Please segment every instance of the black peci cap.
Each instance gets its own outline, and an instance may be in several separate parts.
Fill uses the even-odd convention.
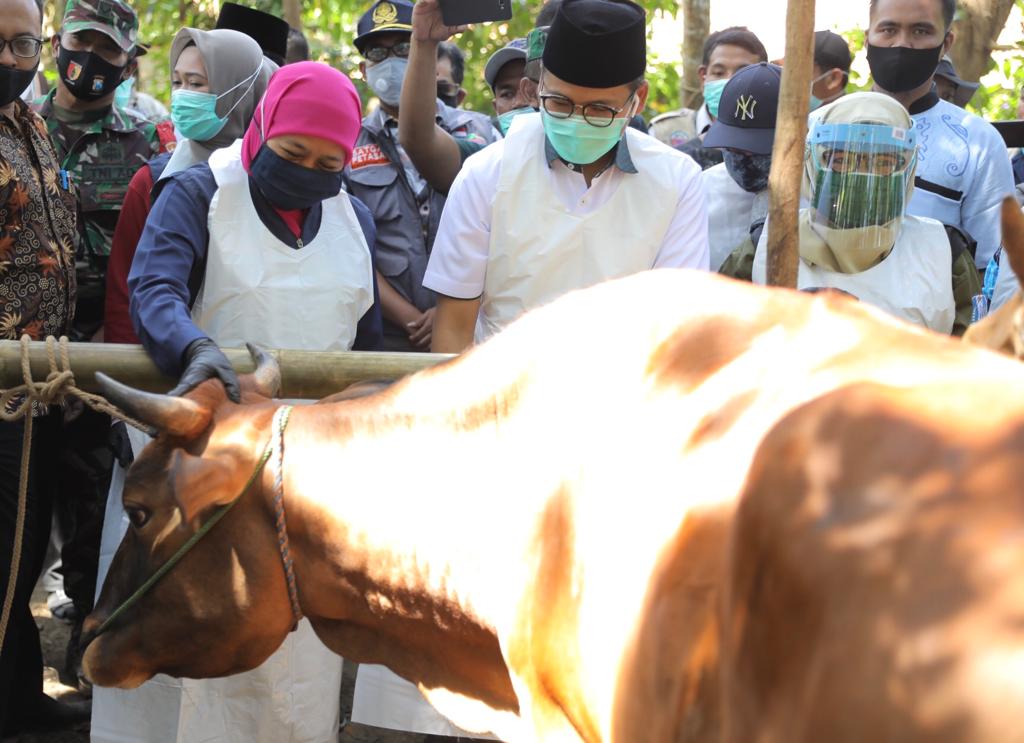
[[[545,69],[567,83],[589,88],[609,88],[627,84],[643,76],[646,69],[646,24],[645,11],[638,5],[628,0],[564,0],[551,25],[544,49],[543,64]]]
[[[852,63],[852,56],[847,42],[841,36],[831,31],[823,30],[815,32],[814,41],[814,53],[813,58],[814,64],[823,70],[839,69],[848,74]]]
[[[290,27],[286,21],[276,16],[232,2],[225,2],[222,6],[215,25],[215,29],[230,29],[246,34],[257,42],[263,51],[264,55],[279,65],[283,65],[287,52],[287,43]]]
[[[722,93],[719,108],[719,115],[705,136],[704,146],[710,148],[733,148],[761,155],[771,154],[776,126],[782,67],[764,62],[742,68],[727,83]]]
[[[367,41],[374,36],[389,32],[412,33],[412,22],[413,4],[404,0],[380,0],[372,5],[360,18],[357,24],[357,35],[354,40],[355,46],[362,54],[365,50]]]

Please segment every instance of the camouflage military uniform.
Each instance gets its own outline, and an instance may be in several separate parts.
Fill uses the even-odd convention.
[[[79,305],[75,323],[78,336],[89,336],[101,327],[106,265],[118,216],[132,177],[137,170],[161,150],[160,139],[153,124],[114,106],[98,117],[76,115],[77,121],[69,121],[66,112],[54,110],[54,90],[34,104],[34,108],[45,121],[59,161],[78,189],[80,206],[78,258],[79,272]]]

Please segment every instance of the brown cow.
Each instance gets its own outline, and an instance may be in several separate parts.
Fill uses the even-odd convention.
[[[662,741],[1013,740],[1024,689],[1018,658],[1024,650],[1024,504],[1013,486],[1024,479],[1024,377],[1017,363],[904,324],[848,299],[760,288],[696,272],[664,269],[576,292],[521,319],[487,345],[366,398],[295,409],[284,439],[285,503],[302,609],[328,647],[355,661],[383,663],[420,686],[433,704],[463,728],[492,731],[507,740]],[[85,669],[97,684],[130,687],[159,672],[189,676],[222,675],[258,666],[278,644],[293,622],[275,536],[269,471],[259,484],[144,600],[87,647]],[[271,434],[273,371],[265,362],[236,406],[212,380],[179,401],[109,385],[110,397],[164,431],[133,464],[123,497],[133,522],[86,629],[91,632],[221,504],[236,498]]]

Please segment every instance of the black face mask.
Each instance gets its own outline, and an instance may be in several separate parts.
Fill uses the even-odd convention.
[[[94,101],[113,94],[122,81],[123,73],[127,65],[117,66],[107,62],[94,52],[78,51],[70,51],[60,44],[57,60],[58,69],[61,79],[74,97],[84,101]]]
[[[286,210],[307,209],[319,203],[338,195],[342,187],[343,172],[332,172],[310,169],[282,158],[264,143],[251,164],[250,175],[265,198],[275,207]]]
[[[771,164],[771,154],[765,155],[746,155],[724,150],[723,153],[725,166],[731,178],[745,191],[751,193],[759,193],[767,188]]]
[[[0,66],[0,107],[6,106],[19,97],[24,90],[30,85],[36,73],[38,66],[38,60],[36,64],[31,70],[22,70],[12,67]]]
[[[892,93],[899,93],[913,90],[923,85],[935,73],[943,52],[944,44],[932,49],[915,49],[907,47],[880,47],[867,44],[867,57],[872,77],[876,84],[885,91]]]
[[[437,87],[437,98],[439,99],[448,106],[453,108],[457,108],[458,102],[457,97],[457,93],[454,95],[448,95],[449,85],[439,83]]]

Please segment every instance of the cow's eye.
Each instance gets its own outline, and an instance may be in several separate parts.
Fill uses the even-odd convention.
[[[125,509],[132,526],[137,529],[143,527],[148,521],[150,517],[150,514],[148,510],[137,506],[130,506]]]

